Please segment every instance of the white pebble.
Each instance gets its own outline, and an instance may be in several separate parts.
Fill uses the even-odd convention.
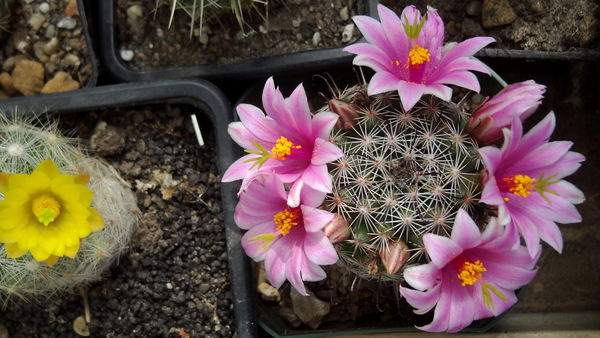
[[[292,20],[292,26],[296,28],[299,27],[302,21],[303,20]]]
[[[315,32],[312,38],[312,41],[315,46],[317,46],[321,41],[321,36],[320,32]]]
[[[205,29],[203,28],[200,35],[200,41],[202,45],[207,45],[209,41],[209,37]]]
[[[63,17],[56,25],[57,27],[67,29],[69,30],[75,28],[77,24],[77,22],[75,18],[66,16],[68,17]]]
[[[340,12],[340,16],[343,21],[345,21],[349,19],[349,15],[348,8],[346,5]]]
[[[262,25],[259,25],[259,29],[260,33],[265,34],[269,33],[268,32],[266,28]]]
[[[130,50],[121,50],[120,52],[121,58],[125,61],[130,61],[132,60],[134,56],[134,52]]]
[[[164,35],[164,30],[159,28],[158,27],[156,31],[157,37],[162,38]]]
[[[44,15],[39,13],[36,13],[32,15],[29,21],[29,25],[36,31],[40,28],[45,20],[45,16]]]
[[[47,13],[50,9],[50,7],[48,3],[44,2],[40,4],[39,7],[40,12],[45,13]]]
[[[355,27],[353,23],[346,25],[342,34],[342,42],[348,42],[352,39]]]
[[[49,25],[46,29],[45,37],[49,39],[55,37],[56,33],[56,27],[53,25]]]
[[[133,5],[127,9],[127,13],[128,17],[132,20],[136,20],[143,17],[143,11],[142,6],[138,5]]]
[[[171,283],[167,283],[166,286],[168,290],[173,289],[173,287]]]

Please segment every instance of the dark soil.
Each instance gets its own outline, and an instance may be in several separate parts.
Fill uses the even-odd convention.
[[[484,29],[482,23],[481,7],[483,0],[384,0],[383,3],[399,14],[407,5],[415,5],[423,14],[427,9],[428,5],[437,9],[446,27],[446,42],[454,41],[458,42],[476,36],[490,36],[496,39],[497,43],[491,47],[506,49],[545,51],[569,51],[600,47],[600,6],[597,0],[509,0],[510,5],[517,16],[516,20],[510,24],[492,28]]]
[[[230,63],[243,59],[250,59],[316,49],[320,49],[343,46],[358,39],[359,35],[357,28],[351,41],[341,41],[345,25],[352,24],[351,17],[358,14],[365,14],[367,1],[359,0],[326,1],[316,0],[305,0],[269,1],[268,24],[253,10],[245,13],[246,26],[243,35],[235,15],[227,12],[219,19],[207,23],[208,40],[204,45],[197,36],[190,38],[190,17],[182,10],[176,11],[172,27],[168,28],[171,11],[169,6],[161,6],[154,12],[156,0],[119,0],[116,13],[120,44],[120,50],[133,50],[134,58],[126,64],[135,70],[159,69],[211,63]],[[134,4],[142,6],[144,17],[137,20],[128,20],[127,9]],[[344,19],[339,13],[347,6],[348,18]],[[313,41],[316,33],[320,33],[320,40],[316,45]],[[261,25],[267,32],[261,33]]]
[[[123,109],[113,109],[62,117],[66,131],[77,129],[79,137],[89,140],[97,123],[103,120],[124,139],[113,138],[108,145],[118,144],[122,140],[125,148],[109,151],[115,154],[104,156],[122,175],[136,193],[141,214],[139,229],[133,238],[130,249],[108,273],[103,281],[89,287],[88,294],[92,319],[88,326],[93,337],[231,337],[234,333],[233,309],[229,280],[229,273],[214,133],[211,128],[202,128],[205,146],[199,147],[190,121],[189,106],[171,105],[150,105]],[[41,304],[32,303],[4,310],[0,320],[8,329],[11,338],[28,337],[79,337],[73,330],[73,320],[84,313],[83,301],[79,295],[61,295]],[[200,117],[202,126],[210,126],[208,118]],[[101,153],[110,149],[101,145],[97,150]],[[165,174],[171,174],[173,182],[168,183]]]

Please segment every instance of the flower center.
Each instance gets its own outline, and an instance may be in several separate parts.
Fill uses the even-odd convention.
[[[407,68],[411,65],[415,66],[416,65],[420,65],[426,62],[430,62],[430,55],[428,49],[416,45],[410,50],[409,55],[409,63],[407,64]]]
[[[298,149],[302,147],[299,145],[295,145],[285,137],[281,136],[276,142],[275,146],[271,150],[271,158],[273,159],[284,160],[292,153],[292,149]]]
[[[298,208],[293,208],[287,207],[284,211],[277,213],[274,217],[274,222],[277,226],[276,231],[284,236],[288,234],[290,230],[298,224],[301,216],[301,210]]]
[[[46,226],[50,223],[54,221],[59,215],[61,206],[59,202],[52,196],[48,194],[43,194],[33,199],[32,206],[32,210],[34,214],[38,219],[38,221]]]
[[[528,197],[532,191],[536,190],[535,183],[536,179],[530,177],[526,175],[515,175],[511,177],[503,178],[501,183],[503,190],[508,191],[515,195],[523,197]]]
[[[473,263],[469,262],[464,262],[462,267],[458,271],[458,278],[462,280],[462,286],[468,285],[472,285],[476,282],[481,280],[482,276],[481,272],[485,272],[487,270],[479,260],[478,260]]]

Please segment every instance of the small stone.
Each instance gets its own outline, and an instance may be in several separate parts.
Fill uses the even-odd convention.
[[[52,93],[70,91],[79,89],[80,87],[79,83],[76,81],[67,73],[61,71],[56,74],[52,80],[48,81],[42,89],[40,93]]]
[[[80,51],[86,46],[83,38],[72,38],[74,39],[69,39],[67,40],[67,44],[77,51]]]
[[[49,39],[50,39],[56,36],[56,26],[54,25],[49,25],[46,29],[45,37]]]
[[[280,294],[278,289],[274,287],[267,283],[264,282],[259,284],[257,289],[263,300],[271,302],[279,302],[281,298]]]
[[[78,9],[77,0],[69,0],[69,2],[65,10],[65,14],[70,17],[74,16],[79,14]]]
[[[173,285],[170,283],[166,283],[166,288],[170,290],[173,289]]]
[[[75,28],[77,24],[77,22],[75,18],[67,16],[68,17],[64,17],[55,25],[59,28],[63,28],[69,30]]]
[[[0,325],[0,338],[9,338],[9,332],[5,325],[1,324]]]
[[[299,27],[302,21],[303,20],[292,20],[292,27],[296,28]]]
[[[44,45],[43,49],[46,54],[47,55],[51,55],[49,56],[56,54],[60,49],[60,45],[58,39],[55,37],[54,37]]]
[[[347,6],[343,8],[340,11],[340,16],[343,21],[347,21],[349,19],[349,15],[348,8]]]
[[[6,72],[4,72],[0,74],[0,86],[8,95],[12,96],[17,95],[18,91],[14,86],[13,80],[11,75]]]
[[[24,95],[26,96],[38,94],[44,86],[44,66],[36,61],[24,60],[18,63],[17,63],[12,73],[13,82],[16,89]]]
[[[208,44],[210,40],[207,32],[206,29],[205,30],[203,26],[203,28],[200,34],[200,43],[204,45],[206,45]]]
[[[465,39],[478,36],[485,36],[485,33],[483,28],[478,20],[474,20],[469,18],[465,18],[461,26],[461,33],[463,38]]]
[[[93,134],[90,139],[90,145],[91,149],[96,151],[101,156],[111,156],[120,154],[124,149],[126,144],[125,139],[127,135],[125,131],[118,127],[110,125],[103,121],[100,121],[96,127]]]
[[[529,7],[531,10],[532,11],[539,14],[543,12],[544,10],[543,2],[540,0],[528,0]]]
[[[125,61],[130,61],[132,60],[134,56],[134,52],[130,50],[121,50],[120,52],[121,58]]]
[[[131,6],[127,9],[127,13],[128,17],[132,20],[136,20],[142,18],[143,18],[143,10],[142,6],[136,4],[136,5]]]
[[[482,6],[482,23],[484,28],[489,28],[507,25],[513,22],[517,19],[517,15],[512,8],[508,0],[484,0]]]
[[[268,31],[263,25],[259,25],[259,32],[262,34],[267,34],[268,32]]]
[[[29,20],[29,24],[33,29],[35,31],[39,30],[45,20],[45,16],[44,15],[39,13],[36,13],[32,15]]]
[[[480,1],[474,0],[476,1],[472,1],[467,5],[466,10],[467,14],[471,16],[480,16],[481,14],[482,4]]]
[[[342,42],[347,42],[351,41],[354,33],[354,29],[355,27],[353,23],[352,23],[345,26],[343,31],[342,34]]]
[[[12,72],[15,66],[15,57],[10,57],[4,61],[2,67],[3,71],[8,72]]]
[[[69,53],[64,58],[64,60],[68,62],[71,66],[75,67],[75,68],[80,66],[81,64],[80,58],[77,56],[73,54]]]
[[[45,53],[44,48],[46,44],[45,42],[41,41],[37,41],[37,42],[33,44],[33,50],[34,54],[38,60],[42,63],[45,63],[49,61],[49,56]]]
[[[315,32],[312,38],[312,41],[313,45],[318,46],[321,41],[321,36],[320,32]]]
[[[312,291],[307,290],[308,296],[301,295],[295,288],[291,288],[290,293],[293,311],[303,323],[304,323],[315,329],[319,326],[322,320],[330,311],[331,307],[329,303],[318,299]]]
[[[77,317],[74,322],[73,325],[73,329],[78,335],[88,337],[86,336],[90,336],[90,332],[86,322],[85,318],[82,314],[81,316]]]
[[[295,328],[299,327],[302,323],[302,322],[294,313],[292,308],[288,307],[283,307],[281,308],[280,309],[280,313],[281,317],[287,321],[289,323]]]
[[[47,13],[50,9],[50,7],[48,3],[47,2],[43,2],[39,5],[38,9],[39,7],[40,12],[45,13]]]
[[[158,28],[157,27],[156,32],[157,37],[161,38],[164,37],[164,30],[160,28]]]

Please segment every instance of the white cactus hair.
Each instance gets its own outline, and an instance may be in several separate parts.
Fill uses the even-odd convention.
[[[41,161],[51,158],[63,173],[86,173],[90,175],[89,187],[94,193],[92,205],[102,216],[106,224],[104,229],[92,233],[81,241],[80,248],[75,258],[61,257],[54,266],[35,260],[30,253],[15,259],[7,258],[4,244],[0,244],[0,301],[5,306],[22,301],[47,298],[59,293],[72,291],[74,287],[87,284],[101,279],[102,275],[111,265],[128,247],[132,235],[136,227],[139,216],[135,195],[113,167],[101,159],[89,156],[78,140],[64,136],[60,131],[58,122],[47,116],[37,116],[31,112],[24,113],[16,109],[11,113],[0,112],[0,172],[15,173],[31,173]],[[0,201],[5,198],[0,192]]]

